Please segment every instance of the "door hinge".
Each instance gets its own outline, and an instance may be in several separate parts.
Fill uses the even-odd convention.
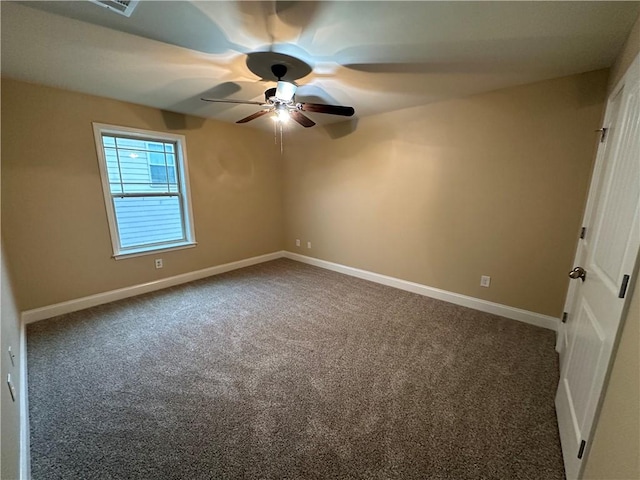
[[[601,132],[601,134],[600,143],[604,143],[605,141],[608,130],[608,128],[604,127],[600,129],[595,130],[597,131],[595,132]]]
[[[563,312],[562,316],[561,323],[564,323],[563,324],[567,322],[568,314],[568,312]]]
[[[577,457],[578,459],[582,459],[586,445],[586,441],[582,440],[580,445]]]
[[[629,275],[624,275],[622,281],[622,282],[619,293],[618,298],[625,298],[626,293],[630,277]]]
[[[586,234],[586,227],[582,227],[580,233],[580,239],[584,239]]]

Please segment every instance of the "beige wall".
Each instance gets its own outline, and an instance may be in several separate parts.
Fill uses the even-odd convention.
[[[353,133],[342,136],[318,128],[297,135],[285,148],[285,244],[287,250],[535,312],[559,317],[562,310],[590,176],[596,140],[594,131],[600,124],[608,71],[597,71],[361,119]],[[478,286],[482,274],[493,277],[490,289]],[[303,241],[302,248],[294,246],[296,237]],[[306,241],[312,241],[312,250],[306,248]]]
[[[16,306],[8,273],[5,263],[6,258],[3,249],[0,255],[0,310],[1,332],[1,348],[2,358],[0,362],[2,383],[0,396],[1,414],[0,424],[1,436],[0,478],[9,480],[19,478],[19,470],[20,420],[19,397],[13,402],[6,384],[7,375],[11,374],[16,391],[20,393],[20,363],[21,359],[20,340],[20,326],[19,313]],[[15,365],[11,364],[7,354],[10,345],[15,356]]]
[[[592,480],[636,480],[640,478],[640,283],[637,278],[639,269],[635,269],[636,284],[630,299],[630,307],[623,325],[602,407],[584,470],[584,478]],[[613,89],[624,74],[630,64],[640,51],[640,16],[635,24],[624,49],[620,54],[613,68],[609,88]]]
[[[4,79],[2,86],[2,231],[19,310],[30,309],[213,266],[282,249],[282,179],[280,154],[269,135],[249,128],[193,117],[164,113],[156,109]],[[93,121],[103,123],[184,134],[186,139],[197,247],[154,255],[118,260],[113,259],[92,128]],[[154,257],[164,258],[164,268],[156,271],[153,262]]]

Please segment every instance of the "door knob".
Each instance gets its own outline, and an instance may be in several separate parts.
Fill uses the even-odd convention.
[[[583,268],[578,266],[569,272],[569,277],[573,279],[575,279],[579,278],[584,282],[586,278],[586,273],[587,273]]]

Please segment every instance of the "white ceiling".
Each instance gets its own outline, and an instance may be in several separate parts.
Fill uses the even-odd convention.
[[[640,10],[640,2],[580,1],[524,2],[322,2],[302,1],[234,2],[141,1],[129,19],[87,1],[1,2],[2,75],[28,81],[180,112],[232,122],[255,112],[259,107],[247,105],[211,104],[200,101],[201,96],[263,101],[264,90],[275,85],[257,76],[246,66],[247,55],[257,52],[273,52],[290,55],[310,65],[312,73],[295,81],[300,85],[296,100],[353,106],[359,117],[510,86],[609,67],[622,46]],[[311,118],[320,124],[344,120],[345,118],[309,112]],[[247,126],[273,128],[267,118],[259,118]]]

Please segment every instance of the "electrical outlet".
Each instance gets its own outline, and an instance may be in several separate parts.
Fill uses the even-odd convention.
[[[310,249],[311,249],[311,243],[309,240],[307,243],[307,248]]]
[[[480,286],[489,288],[488,287],[490,286],[491,278],[490,276],[482,275],[481,277]]]
[[[155,268],[158,269],[163,268],[163,260],[161,259],[155,259]]]
[[[8,348],[8,353],[11,361],[11,365],[14,366],[15,366],[15,355],[12,350],[12,348],[10,345]]]
[[[301,242],[300,239],[296,239],[295,243],[296,245],[296,247],[300,247],[301,246]]]

